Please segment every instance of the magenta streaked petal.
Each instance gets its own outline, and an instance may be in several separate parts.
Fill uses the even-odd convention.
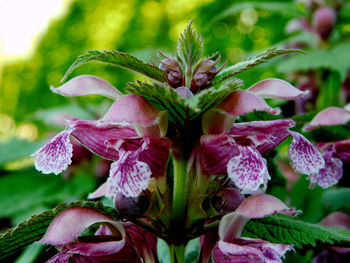
[[[146,189],[149,183],[152,172],[148,164],[137,160],[138,155],[138,151],[126,151],[121,153],[120,158],[118,161],[112,163],[108,180],[107,179],[108,186],[109,196],[114,196],[116,192],[121,192],[124,196],[129,197],[137,197],[142,191]]]
[[[68,129],[59,133],[46,144],[32,155],[35,157],[35,168],[45,174],[53,173],[57,175],[67,168],[71,163],[73,148],[72,144],[69,138],[74,129]]]
[[[113,99],[118,99],[122,97],[122,94],[114,87],[106,81],[100,78],[94,76],[88,75],[83,75],[74,78],[70,80],[63,85],[57,88],[53,88],[51,85],[51,90],[55,93],[65,96],[82,96],[95,94],[104,96]]]
[[[217,108],[224,111],[233,116],[238,116],[246,114],[255,111],[266,111],[272,114],[279,114],[281,110],[271,108],[262,98],[249,91],[245,90],[240,90],[234,92],[221,103]]]
[[[318,151],[316,147],[309,142],[304,136],[296,132],[290,132],[293,138],[288,150],[288,154],[290,163],[293,168],[299,173],[308,175],[316,173],[325,166],[325,160],[323,159],[322,154]]]
[[[227,173],[227,165],[231,158],[240,154],[238,147],[235,142],[231,137],[226,134],[221,134],[217,135],[205,135],[201,137],[199,151],[201,170],[205,173],[209,175],[219,175]]]
[[[88,199],[92,199],[99,198],[103,196],[108,196],[108,186],[106,182],[104,183],[100,186],[93,192],[88,195]]]
[[[138,157],[139,161],[147,163],[150,168],[154,177],[166,175],[165,174],[170,152],[170,141],[166,138],[144,138]]]
[[[324,189],[338,183],[338,182],[341,178],[343,173],[343,163],[340,159],[332,157],[329,153],[325,153],[323,156],[325,161],[325,165],[324,168],[320,169],[317,173],[309,175],[308,178],[310,181],[310,186],[312,187],[316,185],[318,185]]]
[[[344,124],[350,121],[350,112],[349,112],[344,109],[336,107],[330,107],[320,112],[313,118],[311,122],[304,127],[305,132],[306,131],[310,131],[315,129],[321,126],[340,125]]]
[[[219,238],[219,237],[216,231],[212,231],[214,232],[210,232],[201,236],[200,237],[200,254],[199,258],[197,262],[205,263],[209,263],[211,258],[213,249],[215,246]]]
[[[258,82],[251,86],[248,90],[259,96],[263,98],[272,98],[288,100],[293,100],[301,97],[308,93],[303,91],[302,91],[296,88],[289,83],[283,80],[275,78],[269,78],[271,79],[266,79]]]
[[[233,124],[233,125],[228,134],[233,137],[237,142],[237,143],[246,144],[247,140],[254,145],[255,148],[262,154],[266,153],[273,149],[288,137],[290,136],[289,128],[292,128],[296,123],[292,120],[274,120],[270,121],[257,121],[237,123]]]
[[[108,142],[111,140],[117,141],[122,139],[129,138],[133,138],[138,136],[135,130],[131,126],[125,125],[119,125],[104,121],[83,120],[79,119],[69,119],[68,122],[69,126],[73,128],[72,136],[73,136],[88,149],[93,152],[106,159],[114,160],[118,160],[119,156],[118,151]]]
[[[58,215],[54,218],[42,239],[37,242],[42,243],[56,245],[66,245],[74,242],[81,232],[90,226],[96,223],[107,223],[111,225],[116,230],[121,234],[123,241],[125,238],[125,233],[124,229],[121,224],[115,221],[110,217],[95,210],[90,208],[74,207],[65,210]]]
[[[235,156],[231,158],[227,165],[227,174],[231,179],[237,186],[245,191],[254,191],[258,189],[266,180],[266,176],[268,176],[267,170],[266,161],[255,148],[248,146],[239,146],[240,154]]]
[[[270,243],[270,242],[258,239],[242,238],[237,238],[231,243],[226,242],[222,241],[219,241],[213,252],[213,257],[214,263],[219,262],[227,262],[258,263],[282,263],[281,257],[283,257],[288,250],[292,250],[294,246],[288,245],[278,244]]]
[[[112,121],[120,123],[124,123],[133,124],[134,126],[140,134],[140,136],[144,136],[161,137],[166,134],[168,121],[166,112],[163,112],[153,107],[146,99],[142,97],[137,95],[132,94],[123,97],[114,103],[106,114],[103,118],[103,120],[108,121]]]
[[[68,261],[72,256],[72,254],[70,253],[61,252],[57,254],[47,261],[45,262],[48,263],[66,263],[70,261]]]

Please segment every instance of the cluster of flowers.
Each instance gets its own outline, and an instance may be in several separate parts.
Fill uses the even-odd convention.
[[[300,212],[288,207],[275,197],[264,194],[270,177],[264,155],[289,137],[293,137],[288,152],[291,166],[299,173],[308,175],[312,184],[328,187],[336,183],[342,175],[341,161],[350,156],[342,150],[343,142],[321,145],[318,149],[299,133],[291,130],[296,122],[284,119],[265,121],[235,122],[238,117],[256,111],[265,111],[276,115],[280,113],[279,109],[271,108],[263,98],[294,100],[306,94],[281,79],[267,79],[259,82],[247,89],[233,91],[219,104],[207,110],[196,120],[188,120],[185,127],[174,126],[168,119],[168,113],[158,109],[142,96],[132,94],[124,95],[106,81],[94,76],[84,75],[73,79],[58,88],[52,88],[53,92],[66,96],[102,95],[115,100],[106,114],[100,120],[86,120],[71,118],[67,119],[67,127],[34,154],[36,169],[46,174],[53,173],[58,174],[70,166],[72,155],[72,136],[93,153],[112,161],[107,181],[88,197],[95,198],[106,196],[113,199],[116,208],[127,221],[119,222],[95,209],[78,207],[65,210],[54,219],[41,242],[54,245],[61,251],[48,262],[142,262],[158,262],[156,249],[157,237],[165,240],[175,251],[175,260],[183,262],[179,248],[195,237],[201,236],[201,247],[200,262],[209,262],[210,258],[215,262],[280,262],[285,253],[292,249],[292,245],[275,244],[262,240],[241,237],[242,230],[249,219],[260,218],[277,213],[293,216]],[[163,89],[174,89],[180,101],[189,100],[212,86],[213,81],[226,64],[219,68],[220,58],[217,54],[197,63],[196,67],[184,67],[184,63],[160,53],[165,59],[159,59],[160,67],[167,82]],[[91,235],[78,236],[87,228],[97,223],[101,226]],[[307,129],[320,125],[317,116]],[[244,194],[250,195],[247,199]]]

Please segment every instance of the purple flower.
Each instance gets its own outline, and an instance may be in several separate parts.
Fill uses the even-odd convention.
[[[142,97],[135,95],[127,95],[122,98],[118,91],[104,80],[91,76],[78,76],[57,89],[51,89],[57,93],[67,96],[80,96],[92,94],[98,94],[117,99],[102,119],[98,120],[91,120],[71,119],[67,120],[68,128],[57,135],[34,154],[36,169],[45,173],[59,173],[66,169],[71,162],[72,154],[72,144],[69,139],[71,135],[88,149],[106,159],[114,161],[111,166],[109,177],[107,181],[108,187],[104,193],[112,198],[117,191],[128,197],[136,197],[147,188],[151,176],[155,177],[164,176],[169,154],[170,146],[169,140],[164,137],[167,127],[167,114],[156,109]]]
[[[89,208],[76,207],[67,209],[54,218],[44,236],[39,242],[56,246],[61,251],[47,262],[50,263],[58,262],[56,263],[77,262],[128,262],[132,263],[137,262],[141,262],[141,257],[149,259],[149,262],[156,262],[156,237],[136,226],[126,223],[123,225],[106,215],[93,209]],[[91,226],[97,224],[101,224],[94,235],[80,236],[82,232]]]
[[[204,115],[203,120],[203,131],[208,135],[203,135],[200,140],[200,145],[197,150],[199,155],[202,172],[207,175],[218,174],[227,174],[230,179],[235,183],[237,187],[248,193],[256,192],[263,184],[263,190],[266,189],[267,182],[270,178],[267,168],[266,161],[262,155],[273,149],[288,137],[292,135],[293,139],[289,149],[289,158],[292,165],[295,170],[300,173],[309,175],[317,172],[324,167],[325,161],[320,153],[302,134],[288,130],[296,124],[291,120],[257,121],[242,123],[233,123],[238,116],[252,112],[256,110],[269,112],[273,114],[278,114],[280,110],[270,108],[262,98],[296,99],[305,94],[286,82],[278,79],[269,79],[259,82],[248,89],[234,92],[227,98],[215,109],[211,110]]]
[[[277,244],[262,240],[240,237],[243,228],[248,221],[253,218],[259,218],[278,213],[282,213],[287,215],[294,216],[300,212],[290,208],[278,199],[272,196],[263,194],[259,194],[257,195],[253,195],[244,200],[234,212],[226,215],[221,219],[219,227],[219,237],[220,239],[216,244],[212,252],[213,262],[240,262],[244,263],[263,262],[282,262],[281,259],[288,250],[292,250],[293,246],[289,245]]]
[[[337,183],[341,179],[343,172],[343,162],[350,162],[350,139],[333,142],[321,143],[317,144],[318,148],[323,152],[323,157],[325,161],[325,167],[317,172],[309,174],[310,186],[312,187],[318,185],[323,188],[327,188]],[[344,109],[336,107],[330,107],[320,112],[313,118],[311,122],[303,128],[307,131],[311,131],[323,126],[337,125],[341,125],[346,123],[350,121],[350,113]]]

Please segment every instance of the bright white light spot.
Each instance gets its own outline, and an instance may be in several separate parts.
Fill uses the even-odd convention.
[[[38,33],[46,27],[50,18],[57,14],[62,10],[64,2],[68,2],[63,0],[29,0],[31,1],[23,0],[0,0],[0,58],[23,55],[29,52]]]

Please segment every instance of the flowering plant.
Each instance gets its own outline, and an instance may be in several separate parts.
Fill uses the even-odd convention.
[[[273,49],[253,59],[225,68],[226,63],[220,64],[221,58],[219,52],[203,59],[203,42],[190,22],[178,41],[176,59],[159,52],[159,67],[144,62],[128,54],[116,51],[89,51],[77,59],[69,69],[64,79],[78,66],[88,61],[98,61],[129,68],[150,77],[151,82],[130,83],[124,95],[107,82],[95,76],[84,75],[73,78],[58,88],[51,88],[53,92],[66,96],[102,95],[115,101],[107,112],[100,120],[67,119],[67,128],[58,134],[34,154],[36,169],[46,174],[52,173],[59,174],[70,165],[72,156],[72,138],[76,139],[92,152],[112,161],[108,179],[88,198],[93,199],[105,196],[113,200],[115,210],[94,201],[59,205],[56,209],[35,217],[1,237],[3,255],[9,254],[15,249],[34,241],[55,246],[60,251],[47,262],[158,262],[157,241],[162,239],[169,245],[171,262],[185,262],[185,247],[191,239],[200,238],[200,251],[197,262],[280,262],[287,251],[293,250],[293,246],[322,242],[326,244],[350,246],[350,234],[346,231],[308,224],[292,218],[302,211],[288,207],[273,195],[265,194],[269,181],[275,178],[269,174],[269,162],[263,156],[291,137],[288,153],[290,163],[296,172],[308,175],[312,184],[327,187],[337,182],[340,174],[328,172],[334,163],[305,137],[293,129],[295,122],[290,119],[275,118],[281,110],[269,106],[263,99],[270,98],[294,100],[306,94],[281,79],[265,79],[246,89],[236,75],[275,56],[299,51]],[[242,121],[241,117],[262,111],[269,120]]]

